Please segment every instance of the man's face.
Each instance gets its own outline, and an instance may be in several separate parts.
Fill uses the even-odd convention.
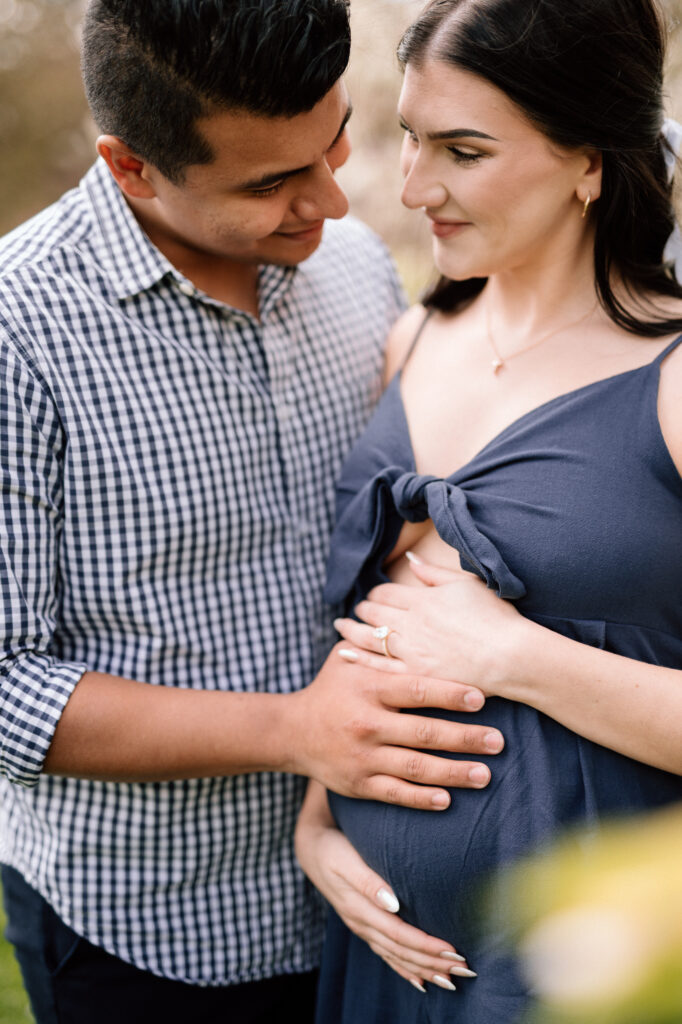
[[[334,173],[346,160],[351,150],[345,127],[351,110],[345,86],[339,81],[311,111],[291,118],[271,118],[238,111],[220,112],[198,122],[198,127],[214,151],[213,163],[188,166],[181,184],[174,184],[149,165],[145,165],[145,174],[154,191],[154,198],[135,204],[136,212],[153,241],[180,270],[207,255],[248,264],[295,265],[310,256],[320,243],[325,218],[342,218],[348,210],[347,198],[334,180]]]

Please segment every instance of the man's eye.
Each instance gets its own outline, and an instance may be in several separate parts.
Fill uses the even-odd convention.
[[[284,180],[271,186],[261,189],[255,189],[251,190],[252,194],[257,197],[265,197],[273,195],[280,191],[284,184]]]

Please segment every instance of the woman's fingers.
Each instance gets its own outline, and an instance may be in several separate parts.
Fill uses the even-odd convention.
[[[475,975],[469,970],[465,959],[458,954],[452,945],[428,935],[384,911],[374,912],[370,905],[351,897],[340,915],[348,927],[366,941],[377,955],[381,956],[391,967],[407,980],[417,979],[431,981],[436,974],[454,979],[455,973],[471,977]]]
[[[331,904],[349,929],[369,944],[373,951],[404,979],[423,988],[425,983],[443,984],[442,979],[450,979],[453,971],[471,973],[465,960],[450,943],[428,934],[405,922],[398,916],[399,902],[390,885],[366,864],[344,835],[332,824],[311,824],[310,809],[305,807],[297,831],[297,852],[305,871]]]
[[[434,565],[415,555],[411,552],[407,552],[406,554],[412,573],[423,583],[428,586],[435,586],[456,581],[462,574],[462,570],[454,570]]]
[[[334,625],[341,636],[359,649],[386,659],[401,661],[401,642],[400,634],[387,623],[376,626],[367,624],[350,619],[336,619]]]

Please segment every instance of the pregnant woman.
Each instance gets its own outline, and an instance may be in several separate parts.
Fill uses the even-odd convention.
[[[519,1020],[529,996],[503,929],[478,915],[477,895],[502,869],[574,824],[594,826],[609,815],[640,812],[682,798],[682,294],[669,263],[673,154],[662,128],[662,17],[649,0],[433,0],[401,42],[404,203],[429,218],[441,280],[423,305],[407,313],[390,340],[385,397],[343,470],[327,595],[356,616],[340,619],[344,658],[375,667],[454,680],[482,689],[488,701],[471,719],[501,729],[506,749],[491,761],[492,781],[486,790],[453,790],[451,808],[438,815],[341,798],[312,783],[297,838],[302,865],[333,905],[321,979],[319,1024],[498,1024]],[[391,916],[397,895],[403,921]]]

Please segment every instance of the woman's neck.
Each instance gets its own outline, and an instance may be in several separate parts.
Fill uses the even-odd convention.
[[[593,245],[591,239],[588,244],[580,245],[568,254],[559,252],[543,260],[541,265],[526,265],[517,269],[503,271],[490,277],[479,299],[489,323],[508,338],[528,341],[583,316],[596,306],[597,300],[595,285]]]

